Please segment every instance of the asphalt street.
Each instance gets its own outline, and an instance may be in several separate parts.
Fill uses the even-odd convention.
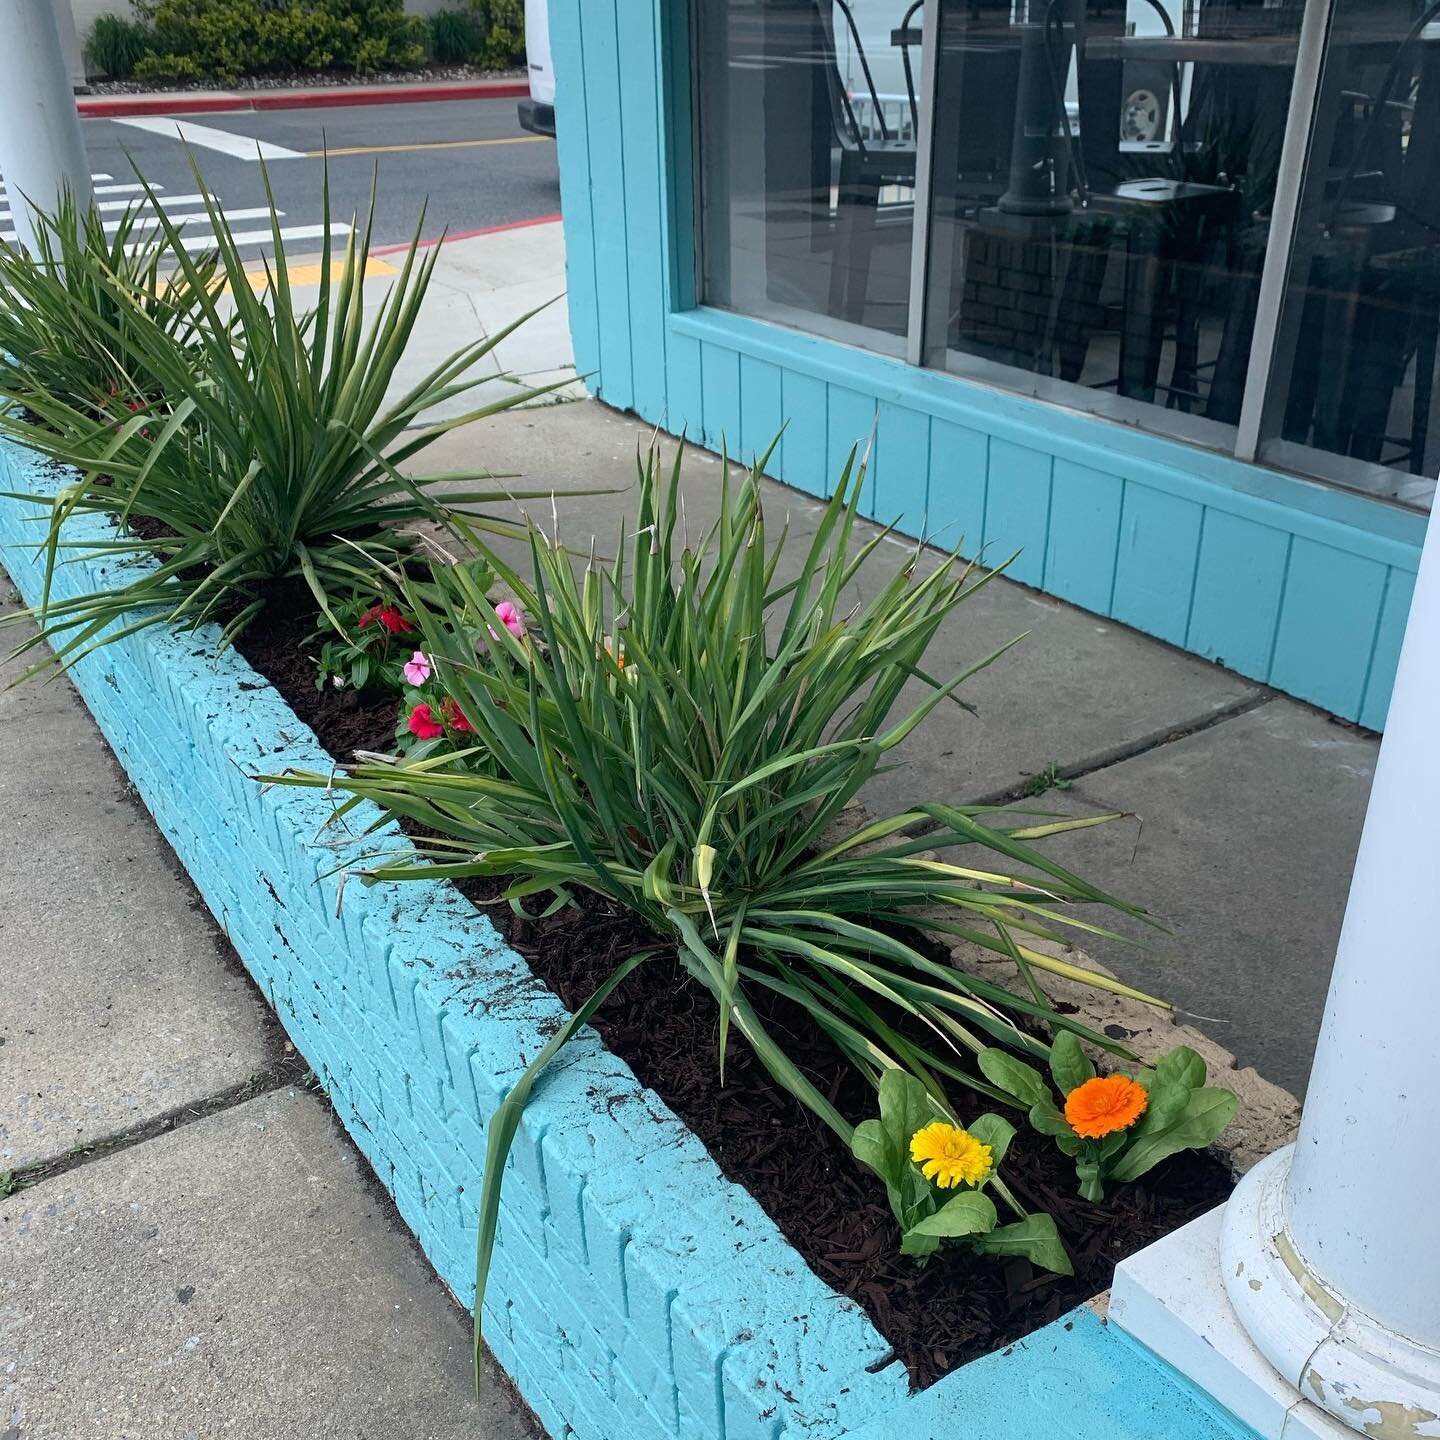
[[[402,243],[412,238],[424,209],[423,238],[461,234],[558,214],[560,205],[554,142],[520,130],[515,99],[475,100],[232,113],[84,120],[83,131],[99,200],[113,220],[135,196],[137,167],[173,218],[185,217],[183,232],[198,239],[208,232],[191,163],[197,164],[205,186],[220,202],[236,234],[257,237],[248,249],[257,256],[269,249],[263,171],[268,171],[289,255],[316,252],[327,150],[333,220],[346,223],[367,209],[372,181],[378,184],[373,248]],[[0,217],[0,234],[9,228],[8,211]]]

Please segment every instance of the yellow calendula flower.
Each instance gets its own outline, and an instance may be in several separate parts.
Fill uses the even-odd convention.
[[[988,1175],[992,1167],[992,1149],[965,1130],[943,1122],[934,1122],[917,1131],[910,1141],[910,1154],[913,1161],[921,1165],[922,1173],[942,1188],[952,1188],[961,1184],[976,1185]]]

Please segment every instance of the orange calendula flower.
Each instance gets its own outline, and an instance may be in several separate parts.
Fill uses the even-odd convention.
[[[977,1185],[988,1175],[992,1167],[992,1149],[965,1130],[942,1122],[934,1122],[917,1131],[910,1141],[910,1154],[913,1161],[921,1165],[922,1173],[942,1188],[953,1188],[961,1184]]]
[[[1089,1139],[1097,1139],[1130,1127],[1144,1114],[1149,1100],[1145,1089],[1134,1080],[1122,1074],[1091,1078],[1071,1091],[1065,1101],[1064,1113],[1067,1121],[1079,1136]]]

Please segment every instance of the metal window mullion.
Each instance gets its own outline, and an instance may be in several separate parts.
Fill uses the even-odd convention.
[[[1236,458],[1251,462],[1257,458],[1290,272],[1296,230],[1301,208],[1328,35],[1337,0],[1308,0],[1298,40],[1296,63],[1263,266],[1235,448]]]
[[[922,12],[922,50],[920,83],[917,96],[918,130],[916,137],[916,178],[913,207],[912,240],[906,343],[906,360],[913,365],[924,364],[925,324],[932,214],[933,149],[937,95],[939,16],[942,0],[926,0]]]

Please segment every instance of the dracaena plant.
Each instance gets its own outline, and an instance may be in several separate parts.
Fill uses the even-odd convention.
[[[410,475],[400,469],[450,430],[546,392],[514,386],[490,403],[424,428],[413,429],[423,413],[484,383],[476,365],[523,320],[463,347],[412,382],[395,384],[440,252],[419,245],[423,214],[384,299],[367,319],[362,288],[376,200],[336,256],[327,178],[322,190],[323,222],[318,290],[309,309],[292,286],[268,177],[273,257],[257,274],[196,170],[213,236],[214,271],[197,259],[142,177],[180,285],[197,306],[194,344],[179,344],[171,327],[147,312],[130,313],[123,336],[141,406],[95,409],[56,389],[0,390],[0,401],[22,401],[40,424],[0,404],[0,433],[8,433],[79,472],[54,496],[24,496],[49,510],[44,595],[32,614],[41,629],[19,651],[46,641],[54,652],[25,673],[73,661],[106,641],[162,621],[189,629],[217,619],[226,645],[261,611],[273,582],[301,577],[331,624],[343,631],[330,599],[372,581],[377,567],[393,566],[414,543],[410,528],[515,492],[468,488],[480,475]],[[117,513],[122,529],[112,539],[78,543],[90,554],[153,560],[120,585],[61,600],[50,594],[55,562],[69,546],[64,522],[81,512]],[[90,312],[98,337],[120,343],[120,323]],[[140,517],[152,522],[138,533],[128,523]],[[432,491],[446,482],[443,503]]]
[[[166,238],[142,205],[132,206],[110,223],[92,206],[79,207],[67,192],[53,213],[37,215],[33,253],[16,242],[0,242],[0,396],[31,409],[57,399],[86,417],[97,418],[118,410],[122,415],[153,396],[153,383],[132,341],[138,329],[153,329],[168,338],[180,360],[199,361],[197,329],[201,295],[214,286],[215,257],[197,259],[189,275],[171,275]]]
[[[969,1062],[996,1041],[1041,1056],[1046,1048],[1016,1017],[1067,1027],[1038,984],[1022,997],[955,968],[935,941],[961,937],[1016,961],[1032,977],[1047,969],[1113,989],[1117,983],[1052,958],[1027,940],[1097,930],[1076,911],[1092,905],[1139,913],[1042,855],[1035,842],[1115,816],[1014,824],[996,807],[927,803],[838,834],[836,821],[892,750],[1008,645],[943,682],[927,673],[924,655],[937,630],[992,579],[952,553],[924,566],[920,547],[860,603],[851,588],[862,566],[880,564],[884,533],[861,542],[854,531],[865,472],[852,455],[809,543],[792,550],[783,531],[772,546],[761,501],[762,458],[737,485],[724,472],[717,520],[693,546],[680,535],[679,456],[667,477],[654,453],[640,463],[636,522],[609,562],[592,560],[577,577],[576,556],[531,525],[529,577],[491,558],[527,620],[517,635],[463,567],[435,569],[431,603],[411,602],[437,681],[465,719],[471,753],[361,763],[340,774],[286,775],[288,783],[333,789],[416,823],[418,853],[356,863],[368,880],[504,875],[512,905],[548,892],[554,904],[587,890],[637,914],[657,938],[618,965],[517,1081],[491,1123],[480,1215],[477,1281],[482,1298],[496,1226],[502,1165],[532,1087],[545,1065],[625,977],[669,949],[718,1007],[720,1081],[730,1029],[737,1030],[777,1082],[850,1142],[852,1125],[791,1060],[766,1015],[777,1001],[800,1007],[872,1083],[896,1068],[914,1076],[942,1115],[952,1113],[945,1086],[954,1079],[999,1097]],[[912,709],[894,715],[903,691],[917,680],[927,693]]]

